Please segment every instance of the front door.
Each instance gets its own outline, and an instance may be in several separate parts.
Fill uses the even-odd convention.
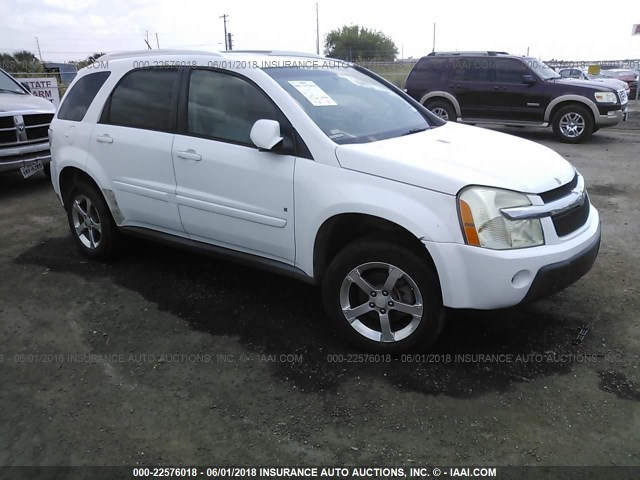
[[[295,260],[293,187],[295,156],[262,151],[253,145],[249,136],[253,124],[259,119],[277,119],[284,130],[288,124],[277,108],[256,85],[238,75],[205,69],[193,69],[190,74],[188,92],[185,96],[186,113],[181,120],[180,133],[176,135],[173,147],[173,159],[177,183],[176,199],[184,228],[191,238],[250,253],[254,253],[291,263]]]

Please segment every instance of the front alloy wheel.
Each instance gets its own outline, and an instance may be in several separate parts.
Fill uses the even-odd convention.
[[[441,294],[437,277],[428,259],[411,246],[385,239],[360,239],[345,247],[329,264],[323,280],[323,300],[328,317],[343,338],[360,349],[379,353],[395,353],[416,348],[423,349],[430,345],[439,335],[444,321]]]
[[[349,272],[342,283],[340,291],[340,301],[343,314],[353,329],[366,338],[379,342],[393,342],[403,340],[416,330],[422,320],[423,306],[422,296],[414,280],[398,267],[387,263],[371,262],[360,265]]]
[[[560,109],[555,115],[553,123],[553,130],[558,139],[566,143],[579,143],[591,136],[594,131],[594,122],[591,115],[586,108],[579,105],[570,105]]]

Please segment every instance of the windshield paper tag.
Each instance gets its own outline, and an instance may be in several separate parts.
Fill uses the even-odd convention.
[[[289,81],[289,83],[297,90],[314,106],[336,106],[337,104],[331,97],[312,81]]]

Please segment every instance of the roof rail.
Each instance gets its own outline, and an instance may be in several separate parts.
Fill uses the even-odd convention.
[[[199,55],[222,56],[219,52],[211,51],[188,50],[174,49],[164,49],[150,50],[127,51],[108,53],[96,59],[99,61],[111,60],[118,59],[136,57],[154,56],[163,55]]]
[[[293,51],[279,50],[233,50],[221,52],[227,54],[233,54],[237,53],[244,54],[259,54],[271,56],[290,56],[294,57],[317,58],[325,58],[324,56],[317,54],[313,53]]]
[[[507,55],[511,55],[507,52],[501,51],[448,51],[446,52],[432,52],[428,54],[428,56],[451,55],[449,56],[462,55],[469,55],[488,56]]]

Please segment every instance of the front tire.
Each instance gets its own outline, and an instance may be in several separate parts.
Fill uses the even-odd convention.
[[[590,113],[585,107],[578,105],[569,105],[559,109],[554,116],[553,125],[553,131],[556,136],[561,142],[574,144],[582,142],[591,136],[594,131],[594,122]]]
[[[119,232],[108,207],[100,192],[93,186],[84,182],[79,182],[71,190],[66,207],[69,226],[76,245],[81,252],[88,257],[105,260],[115,257],[119,251],[121,242]]]
[[[397,353],[409,350],[422,350],[432,344],[440,334],[444,324],[444,312],[437,275],[426,259],[407,247],[383,240],[357,240],[343,249],[330,263],[323,280],[323,298],[326,314],[342,338],[354,346],[362,350],[379,353]]]

